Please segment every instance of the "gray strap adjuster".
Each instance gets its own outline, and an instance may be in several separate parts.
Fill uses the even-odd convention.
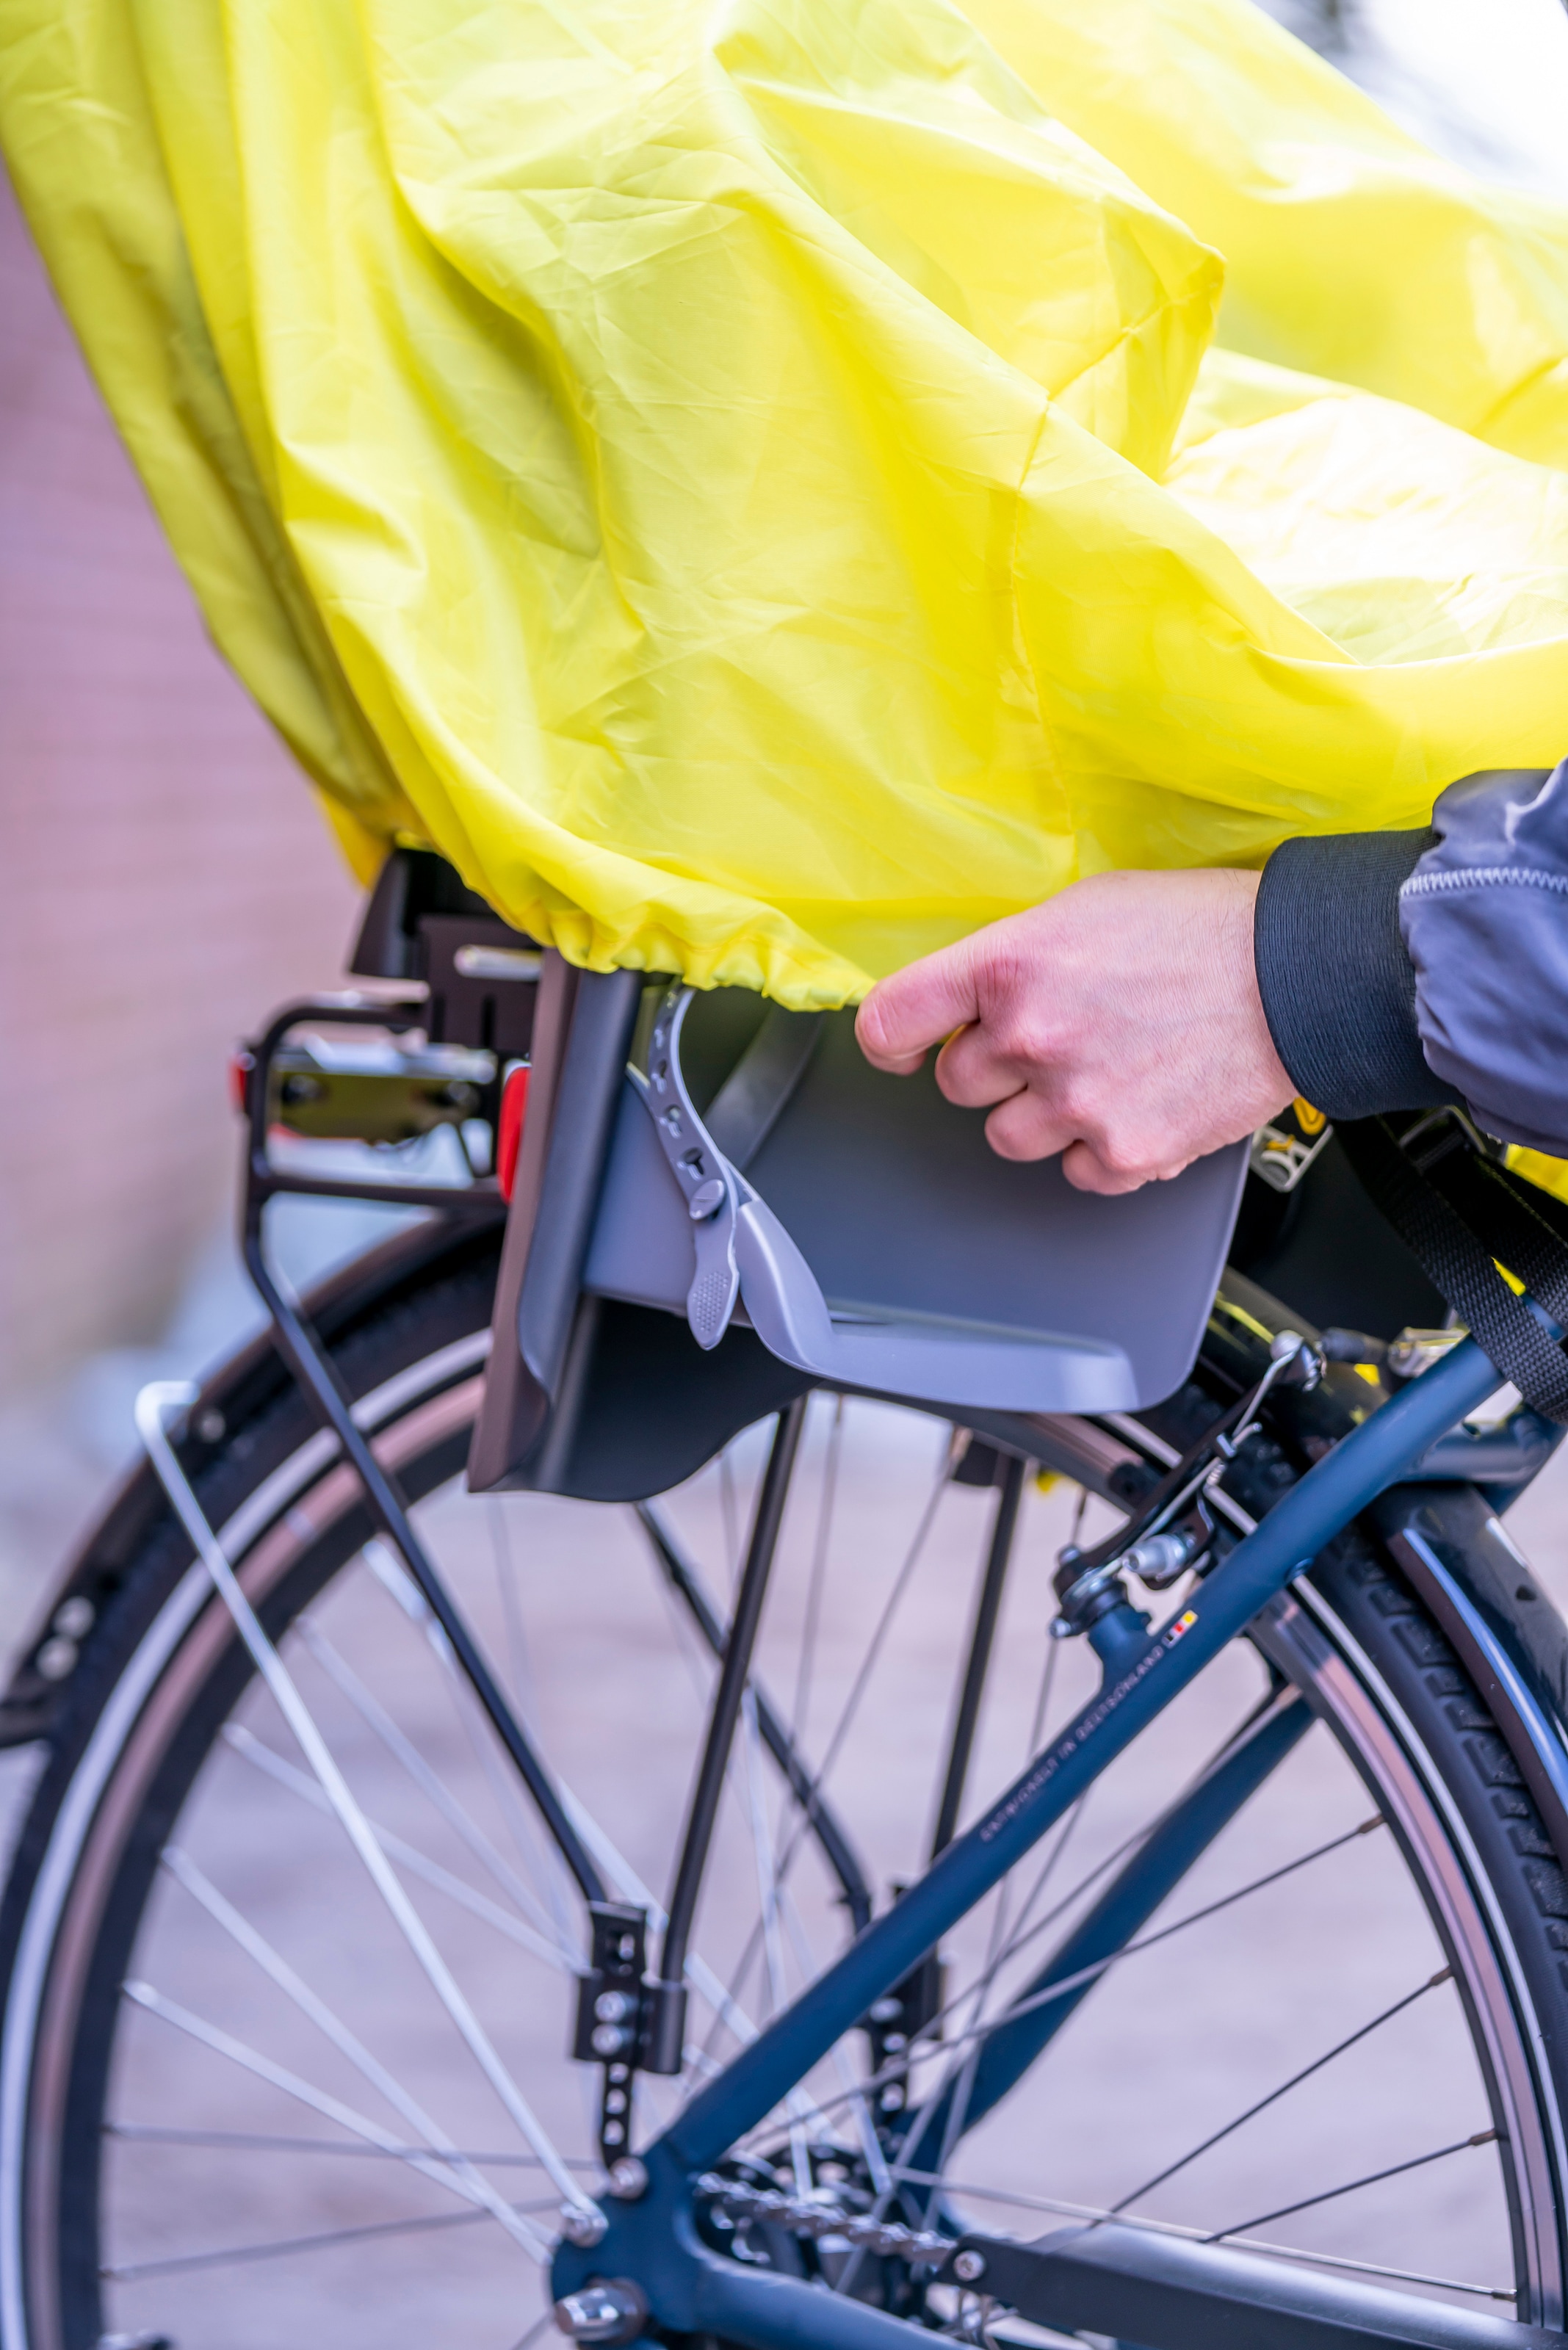
[[[662,1150],[680,1185],[694,1226],[696,1271],[687,1299],[687,1317],[694,1337],[706,1351],[716,1346],[731,1322],[740,1288],[735,1250],[736,1218],[742,1202],[753,1195],[713,1141],[691,1099],[680,1065],[680,1035],[694,991],[689,987],[671,987],[659,1003],[649,1051],[649,1074],[645,1079],[631,1071],[648,1107]]]

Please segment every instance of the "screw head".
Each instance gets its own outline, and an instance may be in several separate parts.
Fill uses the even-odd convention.
[[[566,2241],[581,2249],[592,2248],[601,2241],[607,2231],[608,2223],[604,2214],[594,2205],[563,2204],[560,2215],[561,2232]]]
[[[632,2201],[639,2199],[648,2190],[649,2176],[645,2164],[636,2157],[628,2155],[619,2158],[611,2165],[607,2176],[608,2189],[618,2199]]]
[[[960,2282],[966,2284],[974,2284],[985,2275],[986,2264],[983,2255],[971,2249],[963,2249],[956,2254],[953,2261],[953,2273]]]
[[[52,1621],[52,1631],[68,1640],[79,1642],[92,1627],[96,1613],[93,1603],[83,1595],[78,1594],[67,1598],[57,1610]]]
[[[691,1221],[701,1222],[715,1212],[725,1198],[725,1187],[722,1179],[711,1179],[701,1185],[690,1197],[688,1204]]]
[[[590,2037],[590,2043],[595,2054],[603,2059],[618,2054],[629,2043],[629,2034],[623,2027],[608,2023],[601,2023],[595,2026]]]

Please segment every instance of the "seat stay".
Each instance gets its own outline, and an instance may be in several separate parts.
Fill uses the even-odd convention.
[[[955,2142],[973,2128],[1016,2087],[1128,1944],[1298,1743],[1315,1718],[1305,1700],[1293,1689],[1270,1700],[1137,1846],[1093,1907],[1008,2003],[1009,2009],[981,2043],[955,2135]],[[948,2087],[905,2140],[898,2160],[915,2173],[933,2170],[948,2137],[954,2089]]]

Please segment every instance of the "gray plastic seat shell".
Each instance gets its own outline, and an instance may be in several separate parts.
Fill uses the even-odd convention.
[[[1247,1159],[1241,1143],[1196,1162],[1175,1180],[1114,1199],[1075,1191],[1055,1160],[1023,1164],[999,1159],[984,1140],[982,1116],[948,1104],[928,1070],[903,1080],[871,1071],[854,1045],[852,1014],[828,1018],[803,1080],[746,1172],[736,1241],[744,1316],[774,1354],[826,1381],[948,1407],[1038,1411],[1127,1410],[1159,1399],[1179,1385],[1192,1364],[1223,1264]],[[682,1313],[695,1267],[691,1222],[629,1076],[619,1103],[583,1284],[591,1293]]]

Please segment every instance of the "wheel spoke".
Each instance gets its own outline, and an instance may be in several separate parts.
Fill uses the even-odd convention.
[[[141,2009],[363,2139],[471,2203],[476,2203],[493,2217],[537,2260],[546,2259],[550,2242],[481,2182],[473,2187],[452,2167],[428,2152],[409,2152],[381,2126],[283,2066],[142,1982],[128,1981],[123,1988],[125,1997]]]
[[[836,1506],[846,1408],[843,1395],[834,1397],[807,1584],[789,1727],[790,1741],[798,1750],[806,1736],[822,1614],[827,1562]]]
[[[441,1673],[463,1736],[510,1830],[512,1838],[537,1881],[542,1880],[545,1907],[563,1950],[576,1950],[577,1895],[556,1847],[538,1835],[536,1821],[521,1801],[516,1773],[503,1762],[473,1690],[427,1598],[391,1547],[376,1536],[365,1544],[362,1555],[375,1579],[421,1632]]]
[[[140,1432],[161,1481],[258,1669],[400,1933],[491,2086],[525,2140],[534,2147],[569,2203],[597,2211],[565,2165],[493,2048],[398,1880],[292,1679],[252,1608],[199,1505],[168,1440],[162,1416],[167,1404],[190,1400],[185,1387],[154,1383],[138,1395],[136,1415]]]
[[[497,2199],[478,2173],[458,2155],[455,2145],[402,2085],[244,1917],[216,1889],[193,1860],[177,1846],[166,1846],[161,1856],[161,1865],[304,2014],[420,2136],[426,2147],[440,2152],[472,2192],[488,2205]]]
[[[1099,1979],[1130,1957],[1144,1952],[1232,1908],[1264,1888],[1280,1882],[1384,1825],[1380,1816],[1376,1816],[1250,1880],[1247,1884],[1147,1935],[1129,1941],[1121,1948],[1031,1994],[1014,2002],[963,2036],[963,2040],[982,2039],[1012,2022]],[[927,2029],[933,2029],[940,2016]]]
[[[1492,2126],[1426,2153],[1357,2178],[1338,2186],[1261,2214],[1231,2227],[1207,2234],[1203,2241],[1216,2243],[1242,2236],[1251,2230],[1338,2199],[1380,2182],[1441,2161],[1456,2154],[1496,2142],[1499,2132]]]
[[[276,2239],[201,2252],[164,2256],[133,2263],[104,2266],[99,2272],[105,2279],[122,2283],[144,2282],[151,2279],[305,2254],[352,2242],[433,2232],[470,2225],[486,2216],[481,2210],[421,2216],[360,2224],[304,2236]],[[535,2204],[513,2206],[518,2216],[554,2207]]]
[[[1054,1689],[1055,1675],[1064,1643],[1048,1639],[1022,1761],[1025,1767],[1042,1747]],[[1012,1872],[998,1888],[986,1959],[988,1975],[1001,1963],[1009,1927],[1009,1905],[1012,1889]],[[1082,1516],[1082,1503],[1087,1498],[1080,1489],[1080,1506],[1074,1522],[1075,1526]],[[1070,1818],[1079,1808],[1075,1804]]]
[[[535,2155],[515,2151],[458,2149],[447,2152],[423,2147],[395,2145],[386,2148],[373,2144],[275,2134],[133,2123],[119,2120],[103,2124],[103,2136],[141,2143],[382,2160],[426,2156],[431,2160],[498,2168],[538,2169],[544,2168]],[[578,2159],[572,2167],[587,2171],[597,2167],[586,2159]]]
[[[902,2175],[917,2185],[930,2185],[970,2201],[999,2203],[1010,2208],[1092,2223],[1112,2220],[1142,2232],[1200,2242],[1210,2240],[1202,2229],[1110,2209],[970,2181],[956,2181],[931,2171],[908,2170]],[[1385,2278],[1441,2291],[1456,2292],[1502,2302],[1514,2302],[1518,2296],[1514,2288],[1474,2283],[1439,2275],[1229,2233],[1224,2240],[1239,2247],[1297,2263]]]
[[[894,1617],[929,1538],[949,1477],[948,1461],[944,1460],[923,1509],[913,1537],[900,1565],[819,1766],[804,1796],[792,1790],[794,1819],[791,1834],[781,1848],[774,1873],[781,1887],[814,1823],[815,1809],[854,1721]],[[760,1922],[753,1929],[729,1980],[732,1993],[743,1981],[756,1955],[763,1931]]]
[[[556,1970],[576,1976],[580,1970],[554,1941],[548,1941],[508,1910],[504,1909],[373,1818],[369,1824],[386,1853],[410,1872]],[[241,1723],[226,1724],[222,1736],[235,1753],[320,1813],[331,1817],[331,1806],[317,1783],[278,1754]]]
[[[315,1661],[472,1854],[521,1909],[547,1933],[559,1934],[558,1921],[519,1877],[415,1745],[317,1626],[303,1617],[295,1628]],[[558,1945],[574,1971],[582,1971],[582,1953],[562,1939]]]
[[[1021,1917],[1003,1955],[1003,1962],[1045,1934],[1090,1888],[1121,1863],[1129,1859],[1182,1809],[1231,1755],[1239,1741],[1249,1733],[1277,1700],[1269,1697],[1240,1723],[1235,1731],[1170,1801],[1160,1807],[1151,1819],[1106,1853],[1067,1890],[1043,1917],[1026,1927]],[[1383,1823],[1376,1814],[1354,1833],[1366,1833]],[[1242,1890],[1258,1889],[1256,1884]]]
[[[956,2059],[972,2044],[984,2040],[1012,2022],[1104,1977],[1128,1958],[1150,1949],[1231,1908],[1256,1892],[1279,1882],[1385,1824],[1378,1815],[1285,1863],[1149,1935],[1138,1939],[967,2028],[942,2044],[945,2054]],[[968,1986],[929,2019],[914,2038],[929,2039],[971,1998]],[[904,2074],[910,2058],[907,2051],[892,2064],[866,2077],[859,2085],[862,2094],[868,2094]],[[926,2105],[934,2110],[935,2097],[957,2078],[956,2063]],[[825,2114],[846,2102],[841,2096],[830,2096],[821,2103]],[[892,2176],[901,2175],[895,2163]],[[1139,1839],[1128,1840],[1127,1849]]]
[[[810,1799],[821,1795],[857,1716],[899,1606],[925,1549],[950,1479],[949,1460],[943,1458],[913,1535],[887,1596],[847,1696],[826,1744],[822,1762],[812,1779]],[[809,1801],[803,1816],[795,1821],[791,1839],[780,1853],[779,1876],[786,1873],[809,1826]]]
[[[1144,2198],[1347,2051],[1367,2038],[1439,1986],[1452,1981],[1452,1970],[1447,1966],[1300,2069],[1125,2197],[1113,2209],[1117,2213]]]

